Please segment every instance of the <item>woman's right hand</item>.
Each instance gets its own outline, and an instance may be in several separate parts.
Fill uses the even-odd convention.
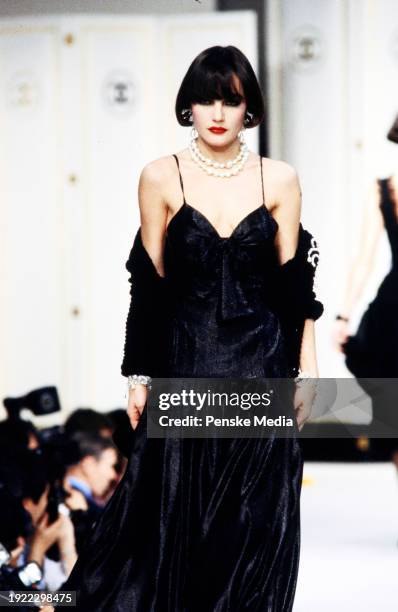
[[[128,403],[127,413],[129,417],[132,428],[136,429],[147,401],[148,389],[146,385],[136,384],[135,388],[129,390],[129,394]]]
[[[332,342],[335,349],[340,352],[344,352],[343,347],[349,336],[349,327],[347,322],[342,320],[336,320],[333,327],[332,334]]]

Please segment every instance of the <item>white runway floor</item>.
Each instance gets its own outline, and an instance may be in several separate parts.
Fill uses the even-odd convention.
[[[352,464],[348,463],[309,463],[305,463],[301,505],[302,536],[300,565],[294,612],[398,612],[398,477],[394,466],[389,463]]]

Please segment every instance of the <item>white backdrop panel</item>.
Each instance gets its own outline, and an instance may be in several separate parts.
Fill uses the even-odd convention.
[[[141,168],[152,159],[187,146],[189,131],[178,126],[174,114],[175,97],[183,75],[198,52],[212,44],[234,44],[243,50],[257,68],[255,14],[245,11],[233,13],[164,17],[69,16],[29,17],[2,20],[4,56],[0,84],[4,92],[10,92],[10,80],[17,71],[33,74],[37,100],[28,108],[4,107],[7,139],[3,143],[4,205],[2,215],[3,273],[6,301],[2,311],[3,347],[8,367],[2,371],[0,394],[20,394],[42,384],[57,384],[62,404],[67,412],[80,404],[106,409],[125,404],[123,379],[120,374],[125,323],[129,302],[128,272],[124,268],[139,222],[137,187]],[[258,147],[258,130],[251,130],[246,139],[255,151]]]
[[[331,351],[329,337],[332,318],[337,308],[342,289],[342,275],[336,274],[336,268],[341,270],[347,257],[346,190],[347,149],[346,120],[346,93],[345,89],[347,73],[346,52],[346,2],[339,0],[331,0],[315,3],[310,0],[284,0],[282,16],[283,40],[282,58],[283,66],[283,157],[297,169],[301,181],[303,196],[303,223],[316,236],[321,252],[320,263],[317,274],[318,295],[325,305],[325,314],[317,324],[317,343],[320,371],[323,376],[333,375],[330,370],[338,360]]]
[[[0,23],[0,43],[1,65],[0,70],[2,151],[1,188],[1,294],[1,350],[2,354],[1,381],[1,395],[24,393],[33,387],[61,383],[63,367],[63,331],[60,320],[63,297],[62,260],[62,229],[59,203],[60,199],[59,119],[59,78],[60,74],[58,49],[59,25],[20,25],[16,29],[10,24]]]

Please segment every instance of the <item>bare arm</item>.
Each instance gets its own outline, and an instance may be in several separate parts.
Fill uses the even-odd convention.
[[[283,265],[285,262],[294,257],[297,247],[301,209],[301,190],[297,174],[293,168],[283,162],[278,162],[277,192],[275,194],[276,206],[273,215],[279,226],[275,242],[278,252],[280,265]]]
[[[285,180],[281,183],[278,198],[278,206],[274,215],[279,225],[279,230],[277,236],[277,244],[281,265],[294,256],[297,248],[298,237],[301,209],[301,190],[298,177],[294,169],[284,163],[285,169]],[[304,326],[300,359],[300,370],[308,373],[314,377],[318,377],[318,371],[316,358],[315,335],[315,325],[313,319],[307,319]]]
[[[298,245],[298,241],[301,207],[301,190],[298,178],[294,170],[290,168],[283,186],[280,190],[279,203],[275,217],[279,225],[278,238],[277,244],[279,253],[279,260],[282,265],[295,256]],[[318,377],[315,340],[315,325],[313,319],[306,319],[302,336],[300,356],[300,370],[315,378]],[[314,396],[314,391],[297,387],[294,399],[294,407],[298,426],[300,430],[310,415]]]
[[[300,370],[309,374],[314,378],[318,378],[319,376],[316,353],[315,332],[315,321],[311,319],[306,319],[304,326],[300,357]]]
[[[140,176],[138,191],[140,213],[142,242],[158,272],[160,276],[164,276],[163,254],[165,233],[167,218],[167,206],[162,196],[161,189],[162,180],[164,175],[163,164],[162,160],[157,160],[145,166]]]
[[[354,306],[361,294],[368,278],[373,269],[376,249],[381,234],[383,229],[383,219],[380,207],[380,195],[377,183],[374,183],[367,197],[367,203],[361,229],[360,246],[356,256],[351,265],[345,291],[345,293],[340,313],[344,316],[349,317]]]
[[[165,176],[165,169],[164,159],[159,159],[145,166],[140,176],[138,190],[141,226],[141,233],[142,243],[159,275],[165,277],[163,256],[165,235],[167,219],[167,206],[162,195],[161,187]],[[128,407],[128,413],[132,428],[136,428],[146,403],[148,390],[145,385],[139,384],[129,390]],[[136,374],[147,374],[144,372],[136,372]]]
[[[307,374],[312,378],[319,378],[316,354],[315,333],[315,322],[311,319],[306,319],[303,332],[300,356],[300,371]],[[306,421],[310,418],[316,393],[316,385],[313,384],[314,381],[310,381],[310,385],[305,384],[303,385],[297,384],[294,400],[294,405],[298,427],[301,432]]]

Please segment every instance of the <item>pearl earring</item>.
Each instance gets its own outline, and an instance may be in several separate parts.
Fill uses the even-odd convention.
[[[198,138],[198,133],[195,127],[193,126],[192,126],[190,134],[190,140],[192,141]]]

